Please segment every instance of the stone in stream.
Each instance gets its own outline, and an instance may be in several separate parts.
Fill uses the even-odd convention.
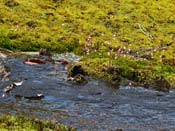
[[[5,89],[4,87],[4,92],[7,93],[11,92],[12,90],[18,86],[21,86],[23,83],[23,81],[19,81],[21,82],[14,82],[6,87]]]
[[[71,81],[72,81],[79,84],[86,83],[87,83],[87,72],[85,71],[84,70],[81,65],[75,65],[74,67],[70,69],[68,77],[68,79],[66,80]]]
[[[47,63],[54,63],[54,60],[52,58],[52,54],[50,50],[46,48],[41,48],[39,52],[39,54],[38,59],[39,59],[46,62]]]
[[[88,82],[86,77],[81,74],[78,74],[73,77],[68,77],[67,81],[73,81],[75,83],[80,84],[84,84]]]
[[[40,100],[45,97],[43,94],[35,94],[37,95],[27,96],[19,95],[15,95],[15,98],[22,98],[32,100]]]
[[[16,86],[15,84],[12,84],[8,85],[5,89],[4,87],[4,92],[7,93],[8,93],[13,90]]]
[[[23,63],[29,65],[36,65],[41,64],[52,63],[55,61],[52,59],[52,55],[50,51],[49,50],[49,49],[42,48],[41,50],[40,48],[39,54],[40,55],[35,58],[26,59]]]

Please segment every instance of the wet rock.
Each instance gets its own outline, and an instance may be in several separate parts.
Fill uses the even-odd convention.
[[[43,94],[35,94],[37,95],[30,96],[16,95],[15,94],[15,98],[22,98],[32,100],[40,100],[45,97],[44,96]]]
[[[39,52],[39,54],[38,59],[39,59],[48,63],[49,62],[50,63],[54,63],[54,60],[52,58],[52,54],[50,50],[45,48],[41,48]]]
[[[73,77],[68,77],[67,81],[71,81],[77,84],[84,84],[88,82],[87,78],[83,75],[79,74],[78,74]]]
[[[16,86],[15,84],[10,84],[10,85],[5,88],[4,87],[4,92],[7,93],[11,92]]]
[[[153,81],[152,87],[157,90],[159,91],[168,92],[169,92],[169,91],[171,87],[170,83],[162,76],[157,78],[155,78],[157,79]]]
[[[69,77],[74,77],[79,74],[83,75],[84,76],[88,75],[87,74],[87,72],[83,69],[81,65],[75,65],[70,71],[69,73]]]
[[[21,86],[23,83],[23,81],[19,81],[21,82],[14,82],[6,87],[5,89],[4,87],[4,93],[9,93],[15,88],[18,86]]]
[[[68,79],[68,81],[72,81],[79,84],[86,83],[87,83],[87,72],[85,71],[84,70],[81,65],[75,65],[70,71],[68,77],[67,81]]]
[[[50,51],[49,50],[49,49],[42,48],[41,50],[40,48],[39,55],[37,57],[29,59],[26,59],[24,62],[24,64],[31,65],[45,64],[48,63],[54,63],[54,60],[52,59],[52,55]]]

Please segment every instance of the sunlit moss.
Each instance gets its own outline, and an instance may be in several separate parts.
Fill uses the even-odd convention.
[[[11,50],[36,51],[40,48],[48,48],[57,53],[72,51],[85,57],[81,62],[91,73],[106,77],[106,73],[102,72],[104,62],[106,66],[120,66],[123,70],[122,75],[127,78],[130,78],[133,74],[133,70],[140,77],[136,80],[152,79],[157,76],[162,75],[172,82],[174,74],[175,42],[175,14],[174,16],[175,8],[175,2],[171,0],[148,1],[142,0],[91,0],[87,1],[79,0],[59,0],[61,1],[47,0],[43,1],[37,0],[10,0],[14,6],[10,6],[6,4],[7,0],[2,0],[0,3],[1,12],[0,17],[0,47],[6,48]],[[91,42],[87,41],[90,36]],[[121,53],[121,49],[126,51]],[[89,63],[89,67],[85,65]]]
[[[77,130],[70,127],[66,127],[68,126],[54,124],[50,122],[45,122],[34,119],[30,119],[26,117],[20,116],[3,116],[5,117],[0,117],[0,127],[1,131],[20,131],[18,130],[23,131],[74,131]]]

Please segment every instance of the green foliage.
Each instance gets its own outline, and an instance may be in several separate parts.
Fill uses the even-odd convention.
[[[145,79],[152,79],[158,75],[162,75],[171,81],[174,73],[175,43],[175,14],[174,16],[175,8],[175,2],[171,0],[148,1],[142,0],[91,0],[87,1],[79,0],[46,0],[42,1],[38,0],[1,0],[0,3],[1,12],[0,17],[0,47],[7,48],[12,50],[31,51],[35,51],[41,48],[48,48],[53,51],[58,53],[65,52],[75,52],[84,56],[81,64],[90,63],[91,69],[86,66],[90,72],[97,71],[92,74],[95,74],[106,77],[105,73],[100,73],[103,67],[97,64],[105,64],[108,66],[117,66],[121,67],[123,76],[130,79],[135,76],[137,81],[142,81]],[[95,70],[97,66],[99,69]],[[169,76],[169,75],[171,75],[171,80]]]
[[[1,31],[0,32],[0,45],[2,48],[6,48],[12,50],[13,49],[13,45],[7,34],[7,32]]]
[[[3,116],[5,117],[0,117],[0,129],[3,131],[74,131],[76,130],[70,127],[67,127],[63,125],[60,125],[54,124],[50,122],[43,122],[35,119],[31,119],[21,116]]]

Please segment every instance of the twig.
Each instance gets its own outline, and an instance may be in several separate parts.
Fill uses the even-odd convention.
[[[139,28],[142,33],[146,35],[149,39],[151,42],[153,40],[153,36],[145,29],[147,28],[145,28],[140,24],[138,23]]]

